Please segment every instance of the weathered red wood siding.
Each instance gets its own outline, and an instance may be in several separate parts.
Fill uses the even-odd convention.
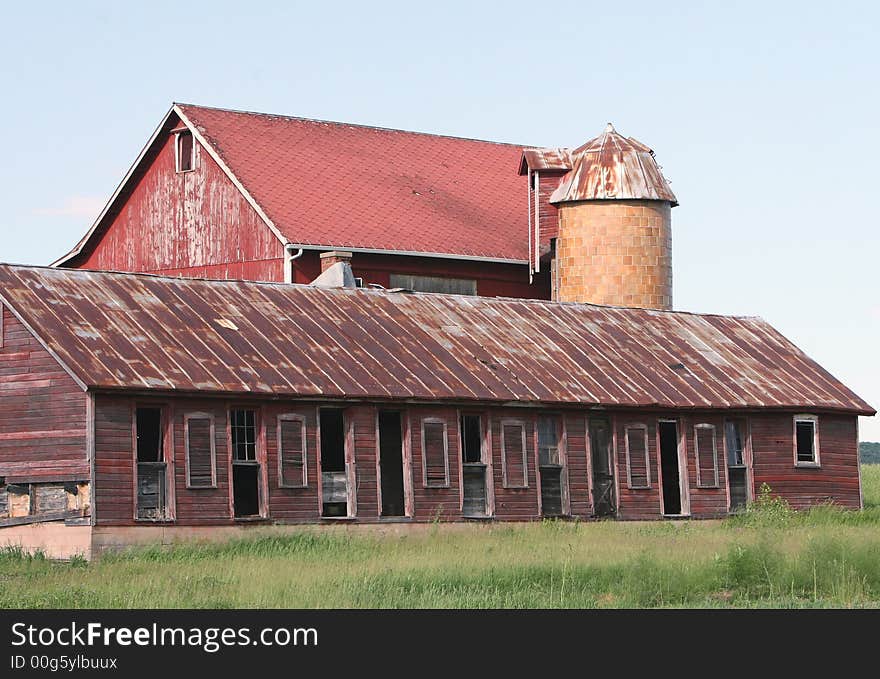
[[[698,416],[682,418],[681,422],[684,429],[687,454],[687,473],[689,485],[690,510],[691,516],[698,518],[706,518],[727,515],[729,504],[727,490],[727,469],[724,454],[723,426],[724,418],[712,415]],[[699,424],[710,424],[715,426],[718,475],[718,487],[699,487],[697,483],[697,449],[695,441],[695,427]],[[704,479],[703,486],[708,486],[711,482]]]
[[[550,299],[549,275],[545,272],[536,275],[533,283],[529,283],[528,269],[526,265],[426,257],[362,253],[354,253],[351,264],[354,275],[363,278],[365,285],[375,283],[385,287],[391,287],[390,278],[391,273],[469,279],[477,280],[477,293],[482,296],[501,296],[519,298]],[[320,257],[318,251],[304,251],[303,255],[294,261],[294,283],[309,283],[321,273]]]
[[[660,487],[658,457],[657,419],[654,415],[635,413],[618,415],[615,419],[615,458],[617,462],[618,516],[623,519],[661,519]],[[629,488],[628,484],[626,446],[626,428],[635,425],[647,425],[648,465],[650,488]]]
[[[590,494],[589,463],[587,448],[587,428],[585,415],[581,413],[571,413],[565,415],[565,433],[569,495],[572,516],[584,518],[589,517],[592,513],[592,499]]]
[[[93,248],[71,264],[78,268],[146,272],[173,275],[284,281],[284,247],[209,154],[196,142],[196,162],[194,171],[179,173],[175,171],[174,135],[169,135],[145,165],[145,169],[123,202],[118,214],[108,216],[101,228],[103,234]]]
[[[545,170],[540,172],[538,191],[538,216],[540,228],[540,243],[548,244],[551,239],[558,236],[558,208],[549,202],[550,196],[558,187],[566,171],[555,171]]]
[[[756,496],[764,482],[768,484],[774,494],[779,494],[797,508],[803,508],[822,503],[830,502],[855,509],[860,506],[857,418],[853,416],[818,414],[819,445],[821,468],[796,467],[794,463],[793,414],[768,415],[760,414],[750,416],[751,436],[754,461],[754,481]]]
[[[13,482],[16,477],[38,480],[69,479],[88,479],[90,475],[86,443],[87,434],[86,427],[87,395],[33,336],[4,305],[0,304],[2,319],[0,326],[0,475]]]
[[[536,442],[535,435],[535,420],[532,412],[519,409],[493,409],[490,413],[493,471],[495,491],[496,518],[506,520],[527,520],[539,518],[538,495],[539,491],[535,463]],[[505,488],[503,482],[503,459],[501,421],[506,419],[523,421],[525,428],[527,448],[526,454],[527,488]]]
[[[821,469],[794,468],[791,415],[783,414],[749,414],[754,460],[754,487],[766,482],[798,508],[832,500],[844,506],[859,507],[859,484],[855,416],[819,415]],[[229,451],[227,425],[229,402],[223,400],[178,398],[165,401],[172,428],[177,525],[230,524]],[[261,439],[265,448],[268,520],[280,522],[320,522],[318,487],[318,405],[310,402],[267,402],[255,406],[263,431]],[[460,520],[461,516],[459,411],[449,406],[412,406],[400,409],[409,430],[415,521]],[[488,418],[496,520],[522,521],[539,519],[539,492],[536,469],[535,411],[518,408],[489,407],[475,410]],[[132,413],[139,400],[132,397],[96,396],[95,435],[96,456],[94,500],[99,525],[130,525],[134,523]],[[657,431],[658,418],[675,418],[673,413],[646,413],[630,411],[614,415],[620,519],[661,519]],[[687,480],[691,514],[695,518],[719,517],[727,513],[728,500],[722,424],[724,416],[713,414],[690,414],[677,418],[685,440],[687,467],[681,478]],[[344,409],[345,422],[352,427],[357,483],[357,520],[367,522],[378,521],[376,406],[357,404]],[[210,413],[214,416],[217,478],[216,489],[186,489],[184,415],[195,412]],[[586,412],[574,410],[563,413],[571,515],[586,518],[592,515]],[[279,488],[277,430],[279,414],[301,415],[306,421],[307,486],[303,488]],[[423,479],[422,418],[439,418],[446,422],[449,459],[449,488],[426,488]],[[526,430],[528,488],[504,488],[500,422],[506,419],[522,420]],[[626,425],[646,425],[651,488],[631,489],[627,486],[625,435]],[[694,424],[716,424],[719,481],[716,488],[697,487]]]

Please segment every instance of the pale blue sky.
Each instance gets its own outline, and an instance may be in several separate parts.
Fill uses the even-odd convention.
[[[880,405],[880,220],[878,211],[880,12],[876,3],[664,2],[528,2],[361,3],[149,2],[4,3],[0,25],[0,124],[3,158],[0,168],[0,261],[46,264],[65,252],[83,234],[173,100],[538,145],[575,146],[599,133],[606,122],[652,146],[682,205],[673,211],[675,306],[682,309],[763,316],[876,407]],[[861,439],[880,440],[880,418],[862,419]]]

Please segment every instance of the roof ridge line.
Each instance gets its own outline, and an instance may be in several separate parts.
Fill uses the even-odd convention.
[[[448,134],[444,134],[365,124],[305,117],[285,114],[280,114],[212,106],[181,102],[173,102],[173,106],[188,107],[245,115],[249,115],[305,122],[369,129],[386,132],[393,132],[448,139],[452,139],[520,148],[545,148],[538,146],[534,146],[512,142],[505,142]]]

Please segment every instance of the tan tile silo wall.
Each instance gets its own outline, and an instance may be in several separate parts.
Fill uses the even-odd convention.
[[[559,207],[559,234],[557,242],[558,300],[663,309],[672,309],[672,269],[671,208],[668,202],[636,200],[609,200],[564,204]]]

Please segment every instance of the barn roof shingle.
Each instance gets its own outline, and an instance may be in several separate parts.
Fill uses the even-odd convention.
[[[300,285],[158,277],[152,275],[0,265],[0,297],[87,388],[254,394],[280,396],[511,402],[677,408],[772,408],[825,409],[872,415],[871,407],[761,319],[541,301],[352,289],[328,289]]]

